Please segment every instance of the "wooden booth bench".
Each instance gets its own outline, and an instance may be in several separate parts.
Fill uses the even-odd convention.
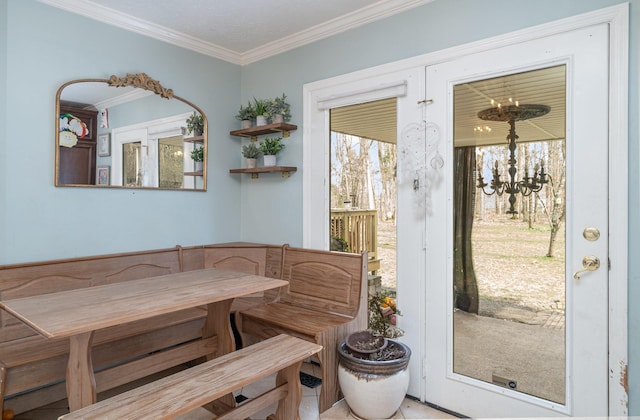
[[[277,373],[275,387],[268,391],[237,406],[230,406],[220,412],[216,409],[217,419],[243,419],[278,402],[275,418],[280,420],[299,419],[299,409],[302,393],[299,377],[302,362],[320,350],[321,346],[288,335],[281,335],[219,357],[123,393],[60,417],[60,420],[89,419],[101,420],[106,419],[122,420],[153,419],[157,420],[170,419],[222,398],[251,383]]]
[[[329,408],[339,398],[336,345],[348,332],[367,328],[366,255],[351,254],[247,243],[229,243],[165,249],[0,266],[0,301],[151,277],[205,268],[218,267],[290,281],[288,289],[235,299],[232,305],[232,315],[237,314],[240,331],[254,339],[264,339],[284,332],[324,346],[317,356],[322,368],[323,383],[320,407],[321,412]],[[197,307],[151,318],[145,321],[123,324],[97,331],[93,338],[92,357],[98,393],[189,362],[201,362],[211,351],[210,344],[201,339],[206,309]],[[65,376],[69,351],[69,339],[45,339],[4,311],[0,309],[0,411],[11,408],[16,414],[66,398]]]
[[[324,412],[340,399],[340,390],[337,382],[338,362],[337,346],[349,333],[366,329],[368,324],[368,311],[367,253],[356,254],[284,247],[283,251],[281,278],[289,282],[288,286],[283,287],[277,292],[265,291],[265,302],[242,309],[239,313],[238,327],[242,334],[260,339],[264,339],[280,334],[289,334],[324,346],[317,356],[322,374],[322,385],[319,401],[319,411]]]

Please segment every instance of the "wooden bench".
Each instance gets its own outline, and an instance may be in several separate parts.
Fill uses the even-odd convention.
[[[329,319],[318,318],[311,329],[301,336],[316,343],[333,342],[324,337],[331,331],[340,339],[347,331],[366,328],[366,288],[349,291],[351,298],[336,311],[325,304],[327,300],[341,301],[347,291],[333,287],[333,272],[338,273],[337,280],[346,273],[353,278],[358,278],[362,261],[360,255],[311,250],[299,250],[285,246],[236,242],[107,255],[0,266],[0,300],[29,296],[211,267],[218,267],[276,278],[293,278],[299,289],[304,280],[304,270],[283,275],[284,252],[288,252],[288,267],[297,252],[324,267],[318,275],[326,284],[311,294],[311,315],[317,317],[319,312],[325,312]],[[199,359],[217,344],[201,340],[205,309],[194,308],[167,315],[142,323],[130,323],[95,332],[92,357],[96,371],[96,388],[101,392],[166,369]],[[68,340],[47,340],[0,309],[0,409],[12,409],[17,414],[66,398],[65,372],[69,351]],[[232,313],[238,313],[275,301],[298,308],[308,306],[303,293],[284,291],[282,297],[275,293],[236,299],[232,306]],[[337,398],[336,374],[330,375],[324,371],[323,399],[327,388]],[[331,359],[324,363],[331,372],[336,364],[335,345],[330,344]],[[277,334],[261,332],[257,337],[264,338]],[[297,328],[282,327],[283,331],[292,332]],[[327,330],[319,335],[314,332],[318,328]],[[356,295],[365,299],[364,304],[357,300]],[[272,317],[277,323],[282,314]],[[345,285],[343,279],[336,284]]]
[[[207,404],[262,378],[277,373],[275,388],[218,415],[215,419],[241,419],[268,407],[278,401],[278,407],[274,417],[281,420],[299,419],[299,407],[302,392],[299,377],[300,367],[303,360],[320,351],[322,347],[287,335],[280,335],[228,354],[123,393],[60,417],[65,420],[80,419],[170,419]]]
[[[243,335],[264,339],[283,333],[292,335],[323,346],[323,350],[317,355],[322,375],[322,386],[319,401],[320,413],[328,409],[340,398],[337,376],[338,357],[337,345],[350,332],[366,329],[368,324],[367,305],[368,290],[367,273],[367,253],[357,254],[286,247],[282,251],[282,279],[289,282],[288,287],[275,291],[265,292],[265,301],[239,311],[238,327]]]
[[[210,352],[215,340],[201,340],[206,311],[199,307],[153,318],[147,321],[120,325],[97,332],[94,337],[93,362],[96,367],[96,385],[99,392],[196,359]],[[0,266],[0,300],[11,299],[156,276],[199,268],[203,268],[203,247],[188,248],[177,247],[169,249]],[[19,413],[62,399],[66,397],[65,376],[69,350],[69,339],[52,340],[43,338],[4,311],[0,311],[0,410],[9,409]]]

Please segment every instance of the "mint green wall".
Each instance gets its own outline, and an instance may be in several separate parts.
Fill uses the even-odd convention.
[[[240,227],[240,191],[238,179],[228,173],[230,157],[237,153],[237,145],[228,139],[229,130],[235,128],[234,114],[240,88],[240,67],[48,6],[33,0],[0,0],[0,17],[2,24],[0,40],[4,61],[0,71],[3,101],[7,98],[6,110],[2,109],[0,116],[8,124],[1,124],[0,156],[6,156],[0,168],[1,217],[0,248],[0,264],[145,249],[149,249],[237,240]],[[207,192],[157,191],[122,189],[54,188],[54,149],[55,95],[58,87],[66,81],[79,78],[107,78],[113,74],[121,76],[127,73],[145,72],[182,97],[200,106],[209,121],[209,172]]]
[[[7,83],[6,73],[7,69],[7,56],[6,52],[7,38],[7,2],[3,0],[0,3],[0,256],[5,255],[8,244],[7,241],[2,239],[3,235],[7,228],[7,219],[6,215],[7,207],[5,198],[7,185],[6,180],[6,167],[7,167],[5,150],[2,145],[6,140],[7,136],[6,111],[9,100],[6,93]]]
[[[431,3],[415,9],[243,67],[242,72],[242,97],[245,102],[252,97],[271,97],[285,91],[290,98],[293,120],[299,127],[288,142],[289,146],[279,158],[283,164],[300,166],[302,161],[302,84],[456,46],[539,24],[622,3],[620,0],[549,0],[504,2],[499,0],[436,0]],[[633,302],[640,297],[640,261],[634,257],[640,254],[638,187],[638,49],[640,45],[638,38],[640,0],[631,0],[629,137],[629,201],[630,233],[629,253],[630,257],[629,300],[629,359],[630,413],[640,416],[640,307]],[[296,244],[302,243],[302,174],[300,171],[284,182],[278,177],[255,181],[243,181],[242,208],[242,238],[246,240],[265,241],[273,237]],[[266,217],[270,217],[268,225],[263,222]]]

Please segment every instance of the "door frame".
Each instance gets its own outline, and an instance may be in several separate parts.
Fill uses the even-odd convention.
[[[467,55],[604,23],[609,25],[609,156],[609,303],[609,416],[628,416],[627,374],[628,362],[628,321],[627,317],[628,263],[628,85],[629,4],[623,3],[618,5],[467,44],[307,84],[303,88],[303,113],[304,117],[303,148],[303,245],[310,247],[328,249],[329,191],[329,108],[396,96],[417,99],[415,104],[425,100],[424,78],[414,77],[428,66],[456,59]],[[422,282],[412,284],[413,294],[402,289],[407,280],[398,281],[398,299],[406,318],[421,316],[420,322],[407,328],[406,342],[414,349],[413,372],[422,373],[418,384],[413,377],[408,393],[425,402],[424,367],[424,311],[419,309],[424,306],[425,298]],[[424,115],[420,106],[398,106],[399,132],[404,125],[401,120],[419,121]],[[402,276],[401,257],[398,251],[398,277]],[[424,242],[419,247],[424,254]],[[417,287],[421,293],[415,293]]]

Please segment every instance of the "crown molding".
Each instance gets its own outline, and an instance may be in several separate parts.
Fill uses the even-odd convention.
[[[37,0],[40,2],[69,12],[77,14],[111,25],[172,44],[190,50],[235,64],[246,65],[334,35],[401,12],[432,2],[434,0],[381,0],[369,6],[264,45],[243,53],[236,52],[151,22],[131,16],[97,4],[89,0]]]
[[[162,41],[212,57],[236,64],[241,64],[241,57],[238,53],[180,32],[110,9],[87,0],[38,0],[39,2],[73,13],[77,14],[111,25]]]
[[[380,0],[374,4],[304,30],[261,46],[241,54],[241,64],[246,65],[311,43],[367,24],[411,9],[429,3],[434,0]]]

